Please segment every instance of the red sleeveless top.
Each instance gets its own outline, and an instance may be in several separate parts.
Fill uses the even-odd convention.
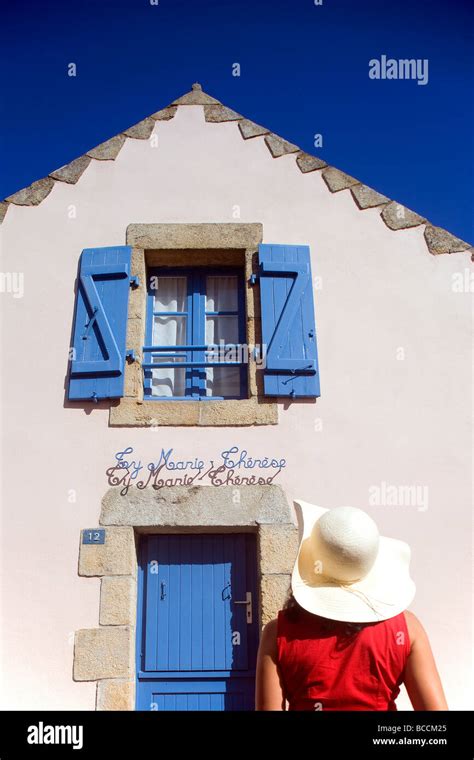
[[[384,621],[362,625],[360,630],[353,632],[349,631],[346,623],[330,621],[304,611],[296,615],[295,621],[290,620],[286,609],[278,613],[277,636],[278,666],[285,697],[289,710],[316,710],[379,711],[396,710],[395,700],[398,695],[410,649],[410,642],[404,613]]]

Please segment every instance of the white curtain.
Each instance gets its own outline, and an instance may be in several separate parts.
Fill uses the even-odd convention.
[[[168,345],[186,345],[186,315],[178,315],[186,309],[187,277],[161,276],[157,278],[154,301],[153,333],[152,337],[153,345],[167,346]],[[206,281],[206,312],[238,311],[238,282],[236,276],[207,276]],[[206,368],[206,396],[238,396],[240,392],[240,372],[238,367],[223,366],[218,368]],[[234,344],[239,342],[238,315],[206,315],[205,340],[207,345]],[[186,369],[161,368],[152,370],[152,395],[163,397],[185,396]],[[186,361],[184,352],[175,358],[155,356],[152,360],[155,364]],[[165,315],[165,312],[179,312],[175,315]]]
[[[219,311],[238,311],[237,276],[208,276],[206,279],[206,312]]]
[[[183,312],[186,308],[187,277],[175,277],[161,276],[157,278],[154,299],[154,312]],[[153,345],[186,345],[186,316],[166,316],[154,315],[153,320],[153,328],[152,341]],[[185,369],[162,368],[164,369],[152,369],[152,395],[169,397],[185,395]],[[155,356],[152,360],[155,364],[174,362],[178,363],[186,360],[184,352],[180,353],[176,358]]]
[[[238,293],[236,276],[208,276],[206,280],[206,312],[219,311],[238,311]],[[206,368],[206,396],[238,396],[240,392],[240,371],[238,367],[224,366],[217,368],[210,367]],[[205,336],[207,345],[234,344],[239,343],[239,327],[237,315],[222,315],[218,316],[206,316]]]

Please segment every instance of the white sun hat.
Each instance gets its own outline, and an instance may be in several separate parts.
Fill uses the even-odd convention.
[[[374,622],[391,618],[403,611],[409,606],[415,594],[415,585],[409,574],[410,548],[404,541],[380,536],[376,524],[366,512],[349,506],[339,507],[330,510],[296,499],[295,503],[302,523],[303,533],[291,580],[293,595],[299,605],[311,613],[334,620],[358,623]]]

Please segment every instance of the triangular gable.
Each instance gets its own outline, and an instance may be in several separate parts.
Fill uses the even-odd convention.
[[[237,123],[243,140],[263,138],[273,159],[289,154],[294,154],[297,165],[302,173],[320,171],[329,191],[335,193],[348,189],[358,208],[362,211],[368,208],[379,208],[382,221],[393,231],[424,225],[424,238],[429,252],[434,255],[467,251],[473,252],[471,245],[439,227],[433,225],[423,217],[399,203],[390,199],[351,176],[329,165],[321,159],[305,152],[298,147],[229,108],[203,91],[200,84],[194,83],[190,91],[174,101],[169,105],[106,141],[70,163],[52,172],[48,176],[13,194],[0,203],[0,225],[6,215],[9,205],[38,206],[50,193],[56,182],[76,183],[92,161],[115,160],[127,139],[149,140],[157,121],[173,119],[178,108],[198,105],[204,108],[205,121],[213,123],[233,121]]]

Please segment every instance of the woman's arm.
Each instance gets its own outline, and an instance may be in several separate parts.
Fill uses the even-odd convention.
[[[410,639],[411,647],[406,667],[404,682],[414,711],[423,710],[447,710],[448,708],[440,678],[431,648],[428,637],[421,623],[413,613],[406,611],[405,615]]]
[[[261,636],[257,658],[256,673],[256,711],[283,711],[285,708],[285,702],[278,672],[277,665],[277,620],[271,620],[264,628]]]

